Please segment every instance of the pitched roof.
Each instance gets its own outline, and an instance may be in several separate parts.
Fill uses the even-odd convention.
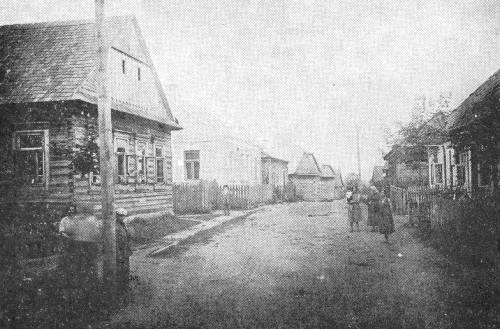
[[[447,130],[453,130],[468,125],[478,117],[478,113],[474,113],[474,107],[488,96],[495,92],[498,92],[500,88],[500,70],[498,70],[462,102],[456,109],[452,111],[448,119]],[[483,110],[492,110],[490,109],[480,109]]]
[[[384,178],[384,172],[385,166],[374,166],[372,175],[371,182],[374,183],[382,181]]]
[[[261,151],[261,158],[264,159],[270,159],[274,161],[285,162],[283,163],[288,163],[288,161],[272,156],[268,153],[264,151]]]
[[[394,160],[398,162],[398,163],[402,162],[411,161],[420,161],[424,162],[427,161],[427,150],[425,146],[421,145],[402,145],[394,144],[391,149],[383,158],[386,161],[390,161]]]
[[[325,178],[335,178],[335,173],[333,169],[330,165],[322,165],[321,168],[321,176]]]
[[[335,171],[335,186],[342,187],[344,186],[344,184],[342,176],[340,169],[337,169],[337,171]]]
[[[307,153],[305,151],[294,173],[296,175],[305,175],[320,176],[321,174],[321,170],[315,157],[312,153]]]
[[[95,20],[51,22],[8,25],[0,26],[0,104],[74,100],[79,99],[96,103],[95,81],[96,57]],[[136,20],[133,16],[108,17],[105,21],[111,45],[120,44],[120,38],[129,36],[126,30],[131,24],[135,29],[139,44],[143,49],[142,60],[151,68],[162,103],[162,108],[149,111],[130,105],[113,103],[113,108],[128,113],[141,116],[164,123],[174,128],[180,128],[171,114],[167,101],[142,37]],[[90,99],[80,94],[81,89],[85,84],[90,94]]]
[[[321,177],[323,178],[334,179],[334,186],[337,187],[341,187],[344,185],[340,169],[336,170],[333,169],[331,165],[322,165],[321,168]]]

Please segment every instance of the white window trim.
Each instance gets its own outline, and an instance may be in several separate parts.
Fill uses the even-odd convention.
[[[167,162],[164,142],[155,142],[154,146],[155,176],[155,183],[164,184],[166,184],[166,162]],[[158,181],[158,159],[163,159],[163,181]],[[161,149],[162,155],[161,153],[161,157],[157,157],[156,151],[157,149]]]
[[[49,129],[36,129],[34,130],[18,130],[14,132],[13,137],[13,150],[20,151],[20,152],[27,151],[34,151],[42,149],[43,151],[43,162],[44,160],[43,167],[44,171],[43,176],[43,181],[44,179],[43,185],[46,190],[48,190],[50,178],[50,166],[49,143]],[[20,146],[18,142],[18,136],[24,134],[42,134],[43,138],[42,147],[38,148],[26,148],[20,149]]]
[[[438,162],[433,164],[434,176],[436,186],[437,185],[443,185],[444,183],[444,164]],[[441,181],[438,181],[437,169],[436,168],[437,165],[440,165],[441,167]]]
[[[141,138],[137,138],[136,141],[135,145],[136,163],[136,184],[146,184],[148,183],[147,176],[147,153],[148,147],[149,142],[145,139]],[[143,159],[143,173],[141,176],[139,173],[139,158],[142,157]],[[144,144],[145,146],[144,150],[144,154],[139,154],[139,144]],[[140,180],[140,177],[143,177],[144,181]]]
[[[123,166],[124,166],[123,170],[124,174],[122,175],[118,175],[118,167],[116,167],[116,174],[118,178],[118,183],[121,184],[127,184],[128,172],[128,162],[127,157],[130,153],[128,152],[130,140],[128,136],[120,134],[119,136],[115,136],[114,139],[114,149],[116,165],[118,166],[118,141],[126,142],[125,143],[125,151],[123,152],[124,158]]]
[[[196,181],[201,179],[201,150],[197,149],[190,149],[188,150],[184,150],[183,154],[184,160],[184,174],[185,180],[190,181]],[[186,152],[190,152],[191,151],[197,151],[198,153],[198,160],[187,160],[186,157]],[[187,164],[188,162],[192,164],[192,170],[193,178],[188,178],[187,171]],[[195,178],[195,174],[194,165],[195,162],[198,162],[198,178]]]

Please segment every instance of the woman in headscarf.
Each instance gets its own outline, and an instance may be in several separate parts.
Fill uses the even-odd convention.
[[[389,197],[390,192],[388,188],[385,188],[382,194],[382,197],[379,203],[380,214],[378,228],[379,226],[379,232],[385,236],[385,242],[388,242],[389,235],[395,231],[394,226],[394,222],[392,212],[391,201]]]
[[[371,232],[375,232],[375,227],[379,226],[378,225],[379,219],[379,207],[380,195],[376,187],[375,186],[371,186],[370,188],[371,190],[369,194],[367,199],[368,211],[367,225],[372,227]]]
[[[117,276],[117,291],[120,297],[126,296],[129,288],[130,263],[129,259],[132,254],[130,243],[130,236],[125,224],[124,220],[128,213],[126,209],[122,208],[118,208],[116,211],[116,254]]]
[[[358,188],[355,186],[353,189],[352,195],[349,197],[347,199],[349,206],[349,213],[348,211],[349,217],[351,230],[349,231],[353,232],[353,227],[355,223],[357,228],[358,233],[360,231],[359,224],[359,223],[362,219],[362,214],[360,205],[360,201],[361,197],[358,191]]]

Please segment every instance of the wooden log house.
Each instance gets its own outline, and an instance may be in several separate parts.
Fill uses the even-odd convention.
[[[459,105],[449,115],[446,128],[449,135],[449,147],[453,149],[450,161],[453,165],[451,170],[456,178],[450,184],[452,188],[460,188],[473,196],[479,196],[497,193],[500,189],[500,70],[497,70]]]
[[[81,210],[100,212],[100,188],[98,164],[98,154],[96,78],[96,53],[95,24],[93,20],[88,20],[0,26],[0,150],[2,154],[0,162],[0,202],[4,204],[21,203],[43,203],[49,206],[64,206],[75,201]],[[110,88],[112,99],[112,116],[114,147],[116,206],[128,208],[130,214],[163,213],[172,212],[172,167],[171,132],[181,128],[173,116],[136,20],[130,16],[108,18],[105,23],[108,31]]]

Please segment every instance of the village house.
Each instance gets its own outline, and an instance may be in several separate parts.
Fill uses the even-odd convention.
[[[381,188],[385,186],[386,167],[384,166],[374,166],[371,179],[370,180],[370,184],[378,187]]]
[[[342,198],[344,194],[344,186],[340,170],[335,171],[330,165],[321,165],[321,189],[319,199],[325,201],[330,201]]]
[[[1,202],[41,202],[51,205],[65,206],[70,202],[76,202],[80,210],[99,212],[101,202],[98,157],[98,146],[96,80],[96,44],[94,20],[10,25],[0,27],[0,146],[2,153],[0,164]],[[172,212],[172,171],[171,132],[181,129],[172,114],[136,19],[129,16],[107,18],[105,25],[109,34],[109,83],[112,100],[112,116],[115,171],[114,170],[116,206],[128,208],[130,214]]]
[[[173,144],[173,153],[175,160],[173,178],[175,182],[191,182],[196,183],[202,180],[207,181],[215,181],[220,185],[255,185],[262,184],[261,153],[261,148],[244,140],[230,136],[215,136],[204,138],[197,138],[195,135],[184,139],[177,139]]]
[[[428,155],[429,187],[435,189],[454,189],[457,185],[457,172],[462,170],[461,166],[457,167],[455,161],[455,152],[450,141],[447,141],[440,144],[428,146]]]
[[[295,172],[289,175],[290,181],[295,185],[297,197],[307,201],[314,201],[331,200],[342,197],[343,189],[343,184],[340,172],[337,173],[328,165],[323,166],[323,170],[318,163],[313,153],[304,152],[302,157],[296,168]]]
[[[261,154],[262,180],[262,184],[270,185],[281,190],[288,184],[288,161],[276,158],[263,151]]]
[[[453,188],[456,178],[456,174],[454,150],[449,140],[446,127],[447,125],[448,115],[440,111],[433,114],[431,118],[424,123],[417,131],[419,138],[427,148],[428,162],[428,186],[433,189],[449,189]]]
[[[302,157],[296,168],[295,172],[289,175],[290,180],[295,185],[297,197],[307,201],[314,201],[318,199],[320,194],[320,182],[322,173],[314,154],[310,153],[304,152]]]
[[[454,110],[450,113],[446,127],[450,137],[446,145],[453,146],[454,155],[448,146],[449,163],[454,167],[454,179],[450,179],[450,186],[462,189],[472,194],[490,193],[498,189],[499,185],[500,157],[500,69],[480,86]]]
[[[393,185],[401,187],[416,186],[424,186],[428,184],[428,166],[427,151],[425,146],[401,145],[396,144],[392,148],[384,157],[386,174],[385,176],[387,183]]]

